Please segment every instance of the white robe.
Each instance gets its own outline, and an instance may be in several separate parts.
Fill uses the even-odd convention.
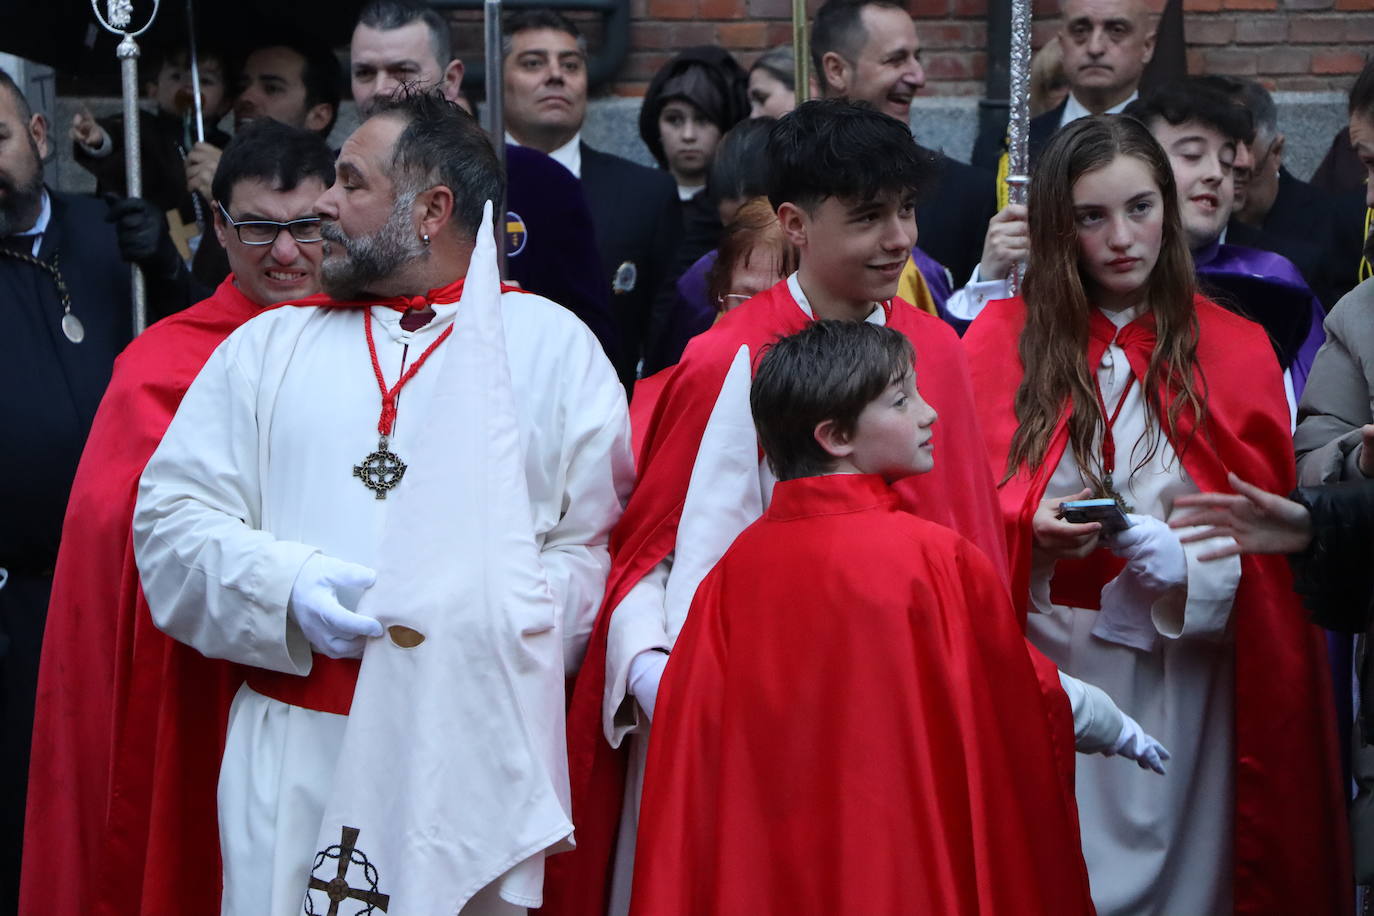
[[[1173,754],[1163,778],[1124,759],[1080,755],[1077,760],[1076,793],[1093,898],[1100,916],[1167,916],[1231,912],[1234,779],[1233,676],[1230,612],[1241,570],[1238,558],[1202,564],[1196,557],[1214,544],[1185,545],[1188,575],[1186,601],[1175,595],[1156,602],[1152,618],[1159,635],[1152,651],[1146,652],[1105,641],[1091,633],[1098,611],[1050,605],[1048,591],[1054,564],[1037,560],[1032,571],[1032,610],[1028,626],[1030,639],[1066,673],[1100,687]],[[1168,519],[1176,497],[1198,491],[1163,436],[1157,454],[1125,484],[1123,495],[1136,513]],[[1119,486],[1145,453],[1145,410],[1140,383],[1132,385],[1113,430],[1118,452],[1116,478]],[[1124,351],[1112,344],[1105,353],[1097,374],[1109,412],[1116,407],[1130,372]],[[1085,487],[1071,450],[1067,448],[1044,495],[1055,498],[1078,492]],[[1120,327],[1135,315],[1109,316]]]
[[[286,609],[292,587],[303,562],[315,552],[373,566],[388,506],[353,476],[353,467],[376,447],[380,399],[358,311],[286,307],[264,313],[240,328],[218,348],[189,391],[143,477],[134,521],[136,557],[154,619],[167,633],[212,657],[304,676],[311,667],[310,647]],[[593,335],[570,313],[536,296],[508,292],[501,301],[535,536],[559,618],[568,672],[579,664],[609,569],[607,539],[632,484],[632,471],[624,393]],[[287,916],[300,912],[345,718],[279,703],[244,687],[234,701],[219,791],[221,846],[225,872],[224,914]],[[436,319],[415,333],[400,329],[398,312],[370,309],[379,359],[389,386],[451,322],[459,304],[436,306]],[[390,447],[404,460],[418,430],[413,419],[425,415],[438,372],[427,366],[403,388]],[[505,913],[520,911],[484,890],[462,912]]]

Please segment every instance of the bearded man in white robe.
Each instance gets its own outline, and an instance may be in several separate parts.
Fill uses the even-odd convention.
[[[135,551],[148,603],[158,627],[208,656],[231,659],[249,670],[231,711],[218,797],[224,884],[222,914],[262,916],[351,911],[372,904],[379,911],[509,914],[540,903],[543,856],[568,847],[572,834],[562,722],[563,678],[575,671],[605,586],[608,535],[624,504],[633,476],[624,393],[595,338],[575,316],[545,299],[499,286],[484,203],[502,201],[503,175],[489,141],[470,117],[436,95],[414,94],[383,103],[341,147],[335,184],[317,201],[326,241],[321,296],[264,312],[230,335],[197,377],[142,478],[134,523]]]

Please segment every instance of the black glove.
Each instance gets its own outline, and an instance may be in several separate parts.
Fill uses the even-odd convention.
[[[105,220],[114,224],[118,245],[123,259],[140,267],[146,272],[160,278],[171,278],[185,267],[170,235],[165,214],[155,205],[142,198],[120,198],[114,195],[105,195],[110,208]]]

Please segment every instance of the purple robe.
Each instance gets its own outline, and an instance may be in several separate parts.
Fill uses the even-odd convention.
[[[1323,308],[1295,265],[1285,257],[1271,252],[1215,242],[1193,252],[1200,288],[1207,295],[1223,306],[1255,321],[1266,329],[1282,367],[1289,371],[1296,397],[1300,397],[1317,351],[1325,340]]]

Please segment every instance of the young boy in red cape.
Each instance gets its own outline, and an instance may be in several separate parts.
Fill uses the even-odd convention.
[[[764,516],[745,530],[700,585],[660,687],[641,810],[631,912],[636,916],[874,913],[1071,915],[1093,912],[1074,811],[1062,795],[1057,761],[1027,647],[994,566],[980,550],[951,530],[904,512],[892,483],[937,465],[933,444],[936,412],[919,394],[910,341],[895,330],[864,322],[818,321],[766,350],[751,387],[752,416],[777,485]]]
[[[948,418],[934,430],[934,450],[951,457],[926,474],[900,481],[893,488],[904,510],[959,533],[983,554],[1000,590],[1005,587],[1005,546],[992,476],[980,456],[985,446],[973,412],[967,365],[958,338],[947,324],[892,296],[916,236],[914,197],[931,179],[931,170],[904,126],[864,104],[837,99],[806,103],[775,124],[767,146],[774,189],[769,194],[784,230],[801,253],[799,272],[735,309],[690,343],[654,408],[641,451],[638,484],[611,541],[613,563],[603,603],[573,695],[567,730],[577,849],[548,861],[543,913],[601,915],[628,911],[639,791],[658,681],[699,583],[739,533],[762,514],[775,482],[761,457],[747,402],[753,367],[764,347],[820,318],[872,323],[898,330],[910,341],[921,369],[923,392]],[[1086,711],[1111,705],[1104,695],[1075,694],[1071,708],[1054,665],[1032,652],[1041,687],[1042,716],[1050,720],[1066,796],[1071,797],[1076,728],[1082,750],[1110,749],[1123,732],[1119,718],[1093,743]],[[1149,753],[1153,745],[1141,736],[1121,753]],[[982,612],[1002,615],[1003,604]]]
[[[245,245],[216,207],[215,224],[233,270],[211,297],[152,326],[121,354],[92,428],[71,492],[57,566],[39,678],[20,911],[25,914],[137,914],[219,912],[221,875],[216,814],[216,788],[230,702],[243,678],[240,667],[207,658],[156,629],[142,592],[133,554],[131,523],[140,476],[190,385],[210,355],[229,334],[268,305],[317,293],[321,248],[280,229],[271,245]],[[285,221],[314,217],[313,203],[334,178],[333,154],[318,135],[264,119],[228,144],[215,176],[215,198],[231,216]]]

